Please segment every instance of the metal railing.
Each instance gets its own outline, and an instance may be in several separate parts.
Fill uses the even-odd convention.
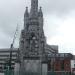
[[[7,71],[7,69],[4,73],[4,75],[41,75],[39,72],[21,72],[15,71],[17,72],[11,71]],[[42,73],[42,75],[71,75],[75,75],[75,74],[71,73],[71,72],[59,71],[50,71],[46,73]]]
[[[56,72],[48,72],[47,75],[71,75],[70,72],[65,72],[59,71],[61,72],[57,71],[58,72],[54,71]]]
[[[6,70],[5,72],[4,70],[4,75],[14,75],[14,71],[10,70]]]

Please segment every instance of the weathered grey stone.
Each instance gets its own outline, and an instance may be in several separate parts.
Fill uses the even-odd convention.
[[[19,54],[18,58],[20,61],[20,68],[19,68],[21,72],[21,75],[22,75],[22,72],[39,72],[41,75],[43,71],[44,73],[44,75],[46,75],[47,68],[47,64],[45,63],[46,64],[42,64],[42,62],[48,60],[44,57],[49,53],[49,47],[47,50],[47,46],[48,46],[46,42],[46,40],[43,29],[43,14],[41,6],[39,10],[38,9],[38,0],[31,0],[31,8],[30,13],[28,11],[28,7],[26,7],[26,10],[24,16],[24,28],[21,32],[21,34],[19,46],[19,52],[18,56]],[[54,51],[55,53],[55,50]]]

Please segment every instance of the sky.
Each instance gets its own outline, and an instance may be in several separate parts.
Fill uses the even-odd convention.
[[[44,30],[47,41],[48,44],[53,45],[58,45],[59,47],[59,52],[66,53],[70,53],[75,54],[75,33],[74,35],[75,29],[75,0],[39,0],[39,7],[42,6],[42,10],[44,15]],[[16,28],[17,24],[19,25],[19,30],[17,38],[16,38],[14,47],[18,47],[19,38],[21,29],[23,29],[23,25],[24,21],[23,23],[24,17],[25,7],[28,6],[30,10],[30,1],[32,0],[0,0],[0,48],[10,48],[10,45],[12,42]]]

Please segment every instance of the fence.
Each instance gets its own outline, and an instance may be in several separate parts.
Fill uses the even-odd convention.
[[[58,72],[54,71],[56,72],[48,72],[47,75],[71,75],[71,72],[64,72],[60,71],[62,72],[56,71]]]
[[[4,75],[14,75],[14,71],[10,70],[6,70],[5,72],[4,70]]]
[[[73,74],[70,72],[58,72],[50,71],[46,73],[41,73],[37,72],[39,73],[35,72],[19,72],[9,71],[5,71],[4,75],[75,75],[75,74]]]

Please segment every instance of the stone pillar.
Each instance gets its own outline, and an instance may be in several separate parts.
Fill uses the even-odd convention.
[[[20,72],[19,68],[20,70],[20,64],[19,63],[15,63],[14,75],[19,75],[19,70]]]
[[[42,75],[47,75],[47,63],[42,63]]]

